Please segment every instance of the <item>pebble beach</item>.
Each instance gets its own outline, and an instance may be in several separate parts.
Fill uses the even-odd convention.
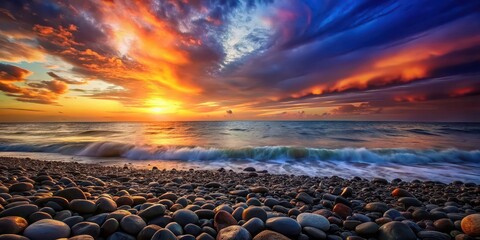
[[[271,174],[266,171],[256,171],[255,165],[238,172],[223,170],[191,170],[137,169],[127,166],[105,166],[72,162],[44,161],[29,159],[2,157],[0,161],[0,240],[98,239],[119,240],[175,239],[222,240],[257,240],[310,239],[349,240],[376,239],[385,240],[450,239],[461,240],[480,239],[480,186],[474,183],[455,181],[448,184],[434,181],[412,181],[376,179],[302,176]]]

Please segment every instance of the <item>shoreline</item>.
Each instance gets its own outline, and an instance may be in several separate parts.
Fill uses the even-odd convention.
[[[315,177],[264,173],[252,171],[185,170],[140,169],[72,162],[44,161],[24,158],[0,157],[0,235],[0,239],[41,239],[71,238],[76,239],[236,239],[339,239],[357,240],[373,238],[392,239],[399,234],[404,239],[475,239],[480,230],[480,186],[474,183],[452,182],[448,184],[432,181],[418,181],[406,182],[399,179],[392,181],[379,178],[368,180],[357,177],[346,179],[338,177]]]

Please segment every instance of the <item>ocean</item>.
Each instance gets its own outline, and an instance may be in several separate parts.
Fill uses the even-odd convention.
[[[404,180],[428,180],[444,182],[459,181],[480,183],[480,123],[430,123],[384,122],[324,121],[218,121],[216,122],[144,122],[66,123],[0,123],[0,156],[15,156],[49,160],[72,161],[105,164],[127,164],[139,167],[149,167],[187,169],[214,169],[223,168],[239,171],[248,166],[274,173],[317,176],[337,176],[348,178],[356,176],[367,178],[379,177],[389,179],[400,178]]]

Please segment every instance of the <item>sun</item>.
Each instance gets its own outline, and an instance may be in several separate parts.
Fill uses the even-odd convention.
[[[162,112],[164,110],[162,108],[158,107],[154,107],[149,109],[150,111],[151,112],[157,114]]]
[[[179,103],[168,100],[158,98],[154,98],[146,101],[145,105],[148,112],[155,114],[166,113],[172,113],[176,112],[179,108]]]

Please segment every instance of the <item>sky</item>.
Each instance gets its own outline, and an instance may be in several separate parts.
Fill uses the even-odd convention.
[[[51,0],[2,0],[0,4],[0,121],[130,121],[193,120],[321,120],[480,121],[480,0],[434,0],[422,1],[250,0],[152,0],[148,1],[98,0],[55,1]]]

